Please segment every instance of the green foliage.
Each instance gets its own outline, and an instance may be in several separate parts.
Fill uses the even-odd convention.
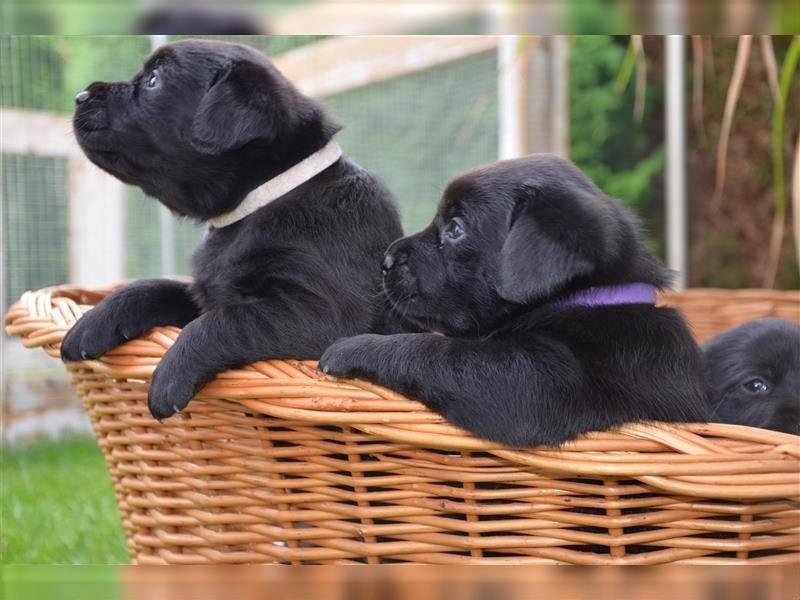
[[[706,271],[708,275],[703,283],[704,287],[735,289],[747,287],[747,276],[742,270],[737,259],[737,241],[733,235],[711,231],[708,236],[708,267]]]
[[[620,95],[625,91],[636,69],[637,57],[637,51],[631,39],[631,43],[628,44],[617,78],[614,85],[614,90],[615,94]]]
[[[800,40],[796,37],[791,41],[781,68],[780,81],[780,91],[773,110],[772,121],[773,188],[776,214],[783,218],[785,214],[785,187],[784,164],[785,116],[787,100],[790,92],[792,82],[800,55]]]
[[[663,171],[664,155],[662,146],[653,144],[651,135],[646,128],[655,109],[661,103],[662,93],[660,86],[650,81],[647,88],[645,111],[643,125],[637,125],[633,119],[634,90],[631,85],[620,95],[614,89],[625,60],[626,44],[608,36],[586,36],[575,38],[571,56],[570,90],[571,94],[571,157],[604,192],[621,200],[644,216],[647,212],[648,201],[655,186],[655,178]]]
[[[784,245],[785,250],[780,261],[776,280],[778,284],[775,289],[795,290],[800,289],[800,265],[797,260],[793,245],[795,243],[799,243],[793,241]]]
[[[771,20],[767,29],[774,34],[787,35],[796,34],[800,29],[800,12],[795,0],[784,0],[770,2],[771,11],[770,12]]]
[[[3,448],[0,454],[1,493],[0,520],[0,564],[127,564],[129,560],[119,510],[116,503],[112,484],[100,451],[92,439],[75,439],[58,442],[42,442],[20,449]]]
[[[612,33],[624,33],[636,29],[625,6],[621,3],[604,0],[580,0],[562,4],[564,11],[562,19],[562,26],[558,29],[578,35]]]
[[[39,35],[63,34],[72,35],[125,34],[130,32],[136,20],[137,13],[141,11],[141,4],[136,0],[115,0],[111,2],[101,2],[78,0],[67,2],[54,2],[50,0],[10,0],[0,5],[0,31],[4,35],[34,34]]]

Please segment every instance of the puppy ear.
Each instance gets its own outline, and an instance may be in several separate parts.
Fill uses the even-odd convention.
[[[191,128],[191,142],[196,149],[206,154],[218,154],[239,148],[252,141],[262,140],[268,143],[275,140],[281,125],[279,117],[280,86],[270,86],[271,76],[263,66],[244,60],[230,64],[219,73],[215,81],[202,99],[194,116]]]
[[[574,278],[591,273],[595,266],[593,260],[580,251],[581,242],[572,228],[573,224],[562,215],[553,214],[560,211],[546,210],[539,214],[529,205],[524,207],[512,224],[508,235],[500,251],[497,290],[500,296],[512,302],[525,303],[545,298],[557,291]],[[591,245],[593,235],[581,243]]]

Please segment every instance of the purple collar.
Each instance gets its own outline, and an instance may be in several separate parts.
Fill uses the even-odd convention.
[[[632,304],[643,304],[656,305],[656,287],[650,284],[640,283],[618,285],[592,287],[578,291],[554,303],[553,306],[565,308],[570,307],[593,307]]]

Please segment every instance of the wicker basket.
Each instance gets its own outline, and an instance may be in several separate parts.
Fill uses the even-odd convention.
[[[335,381],[316,374],[314,362],[266,361],[223,374],[206,386],[184,412],[160,424],[150,417],[146,404],[148,380],[161,355],[172,345],[180,330],[166,326],[119,347],[102,358],[69,365],[73,379],[91,419],[115,486],[131,555],[136,563],[312,563],[349,562],[649,564],[668,563],[792,563],[800,559],[800,437],[758,429],[720,424],[673,426],[638,424],[588,436],[558,449],[513,449],[481,441],[452,426],[420,404],[363,381]],[[744,320],[773,314],[800,321],[800,292],[695,290],[663,299],[684,311],[701,339]],[[61,287],[26,293],[5,317],[7,332],[57,358],[63,335],[78,318],[108,292]]]

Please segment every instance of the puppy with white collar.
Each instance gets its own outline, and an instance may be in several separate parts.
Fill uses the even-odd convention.
[[[314,359],[336,338],[384,329],[385,310],[380,299],[380,260],[386,247],[403,233],[391,195],[378,178],[344,158],[333,137],[339,129],[316,102],[302,95],[262,54],[242,45],[192,40],[160,47],[130,81],[92,84],[78,95],[74,123],[77,140],[90,160],[122,181],[137,186],[181,216],[212,223],[208,234],[193,255],[193,284],[155,278],[139,281],[117,290],[77,322],[62,343],[62,358],[68,362],[97,357],[127,340],[142,336],[152,327],[170,325],[184,328],[173,347],[166,352],[153,376],[148,401],[151,413],[160,420],[184,408],[197,391],[219,372],[269,358]]]

